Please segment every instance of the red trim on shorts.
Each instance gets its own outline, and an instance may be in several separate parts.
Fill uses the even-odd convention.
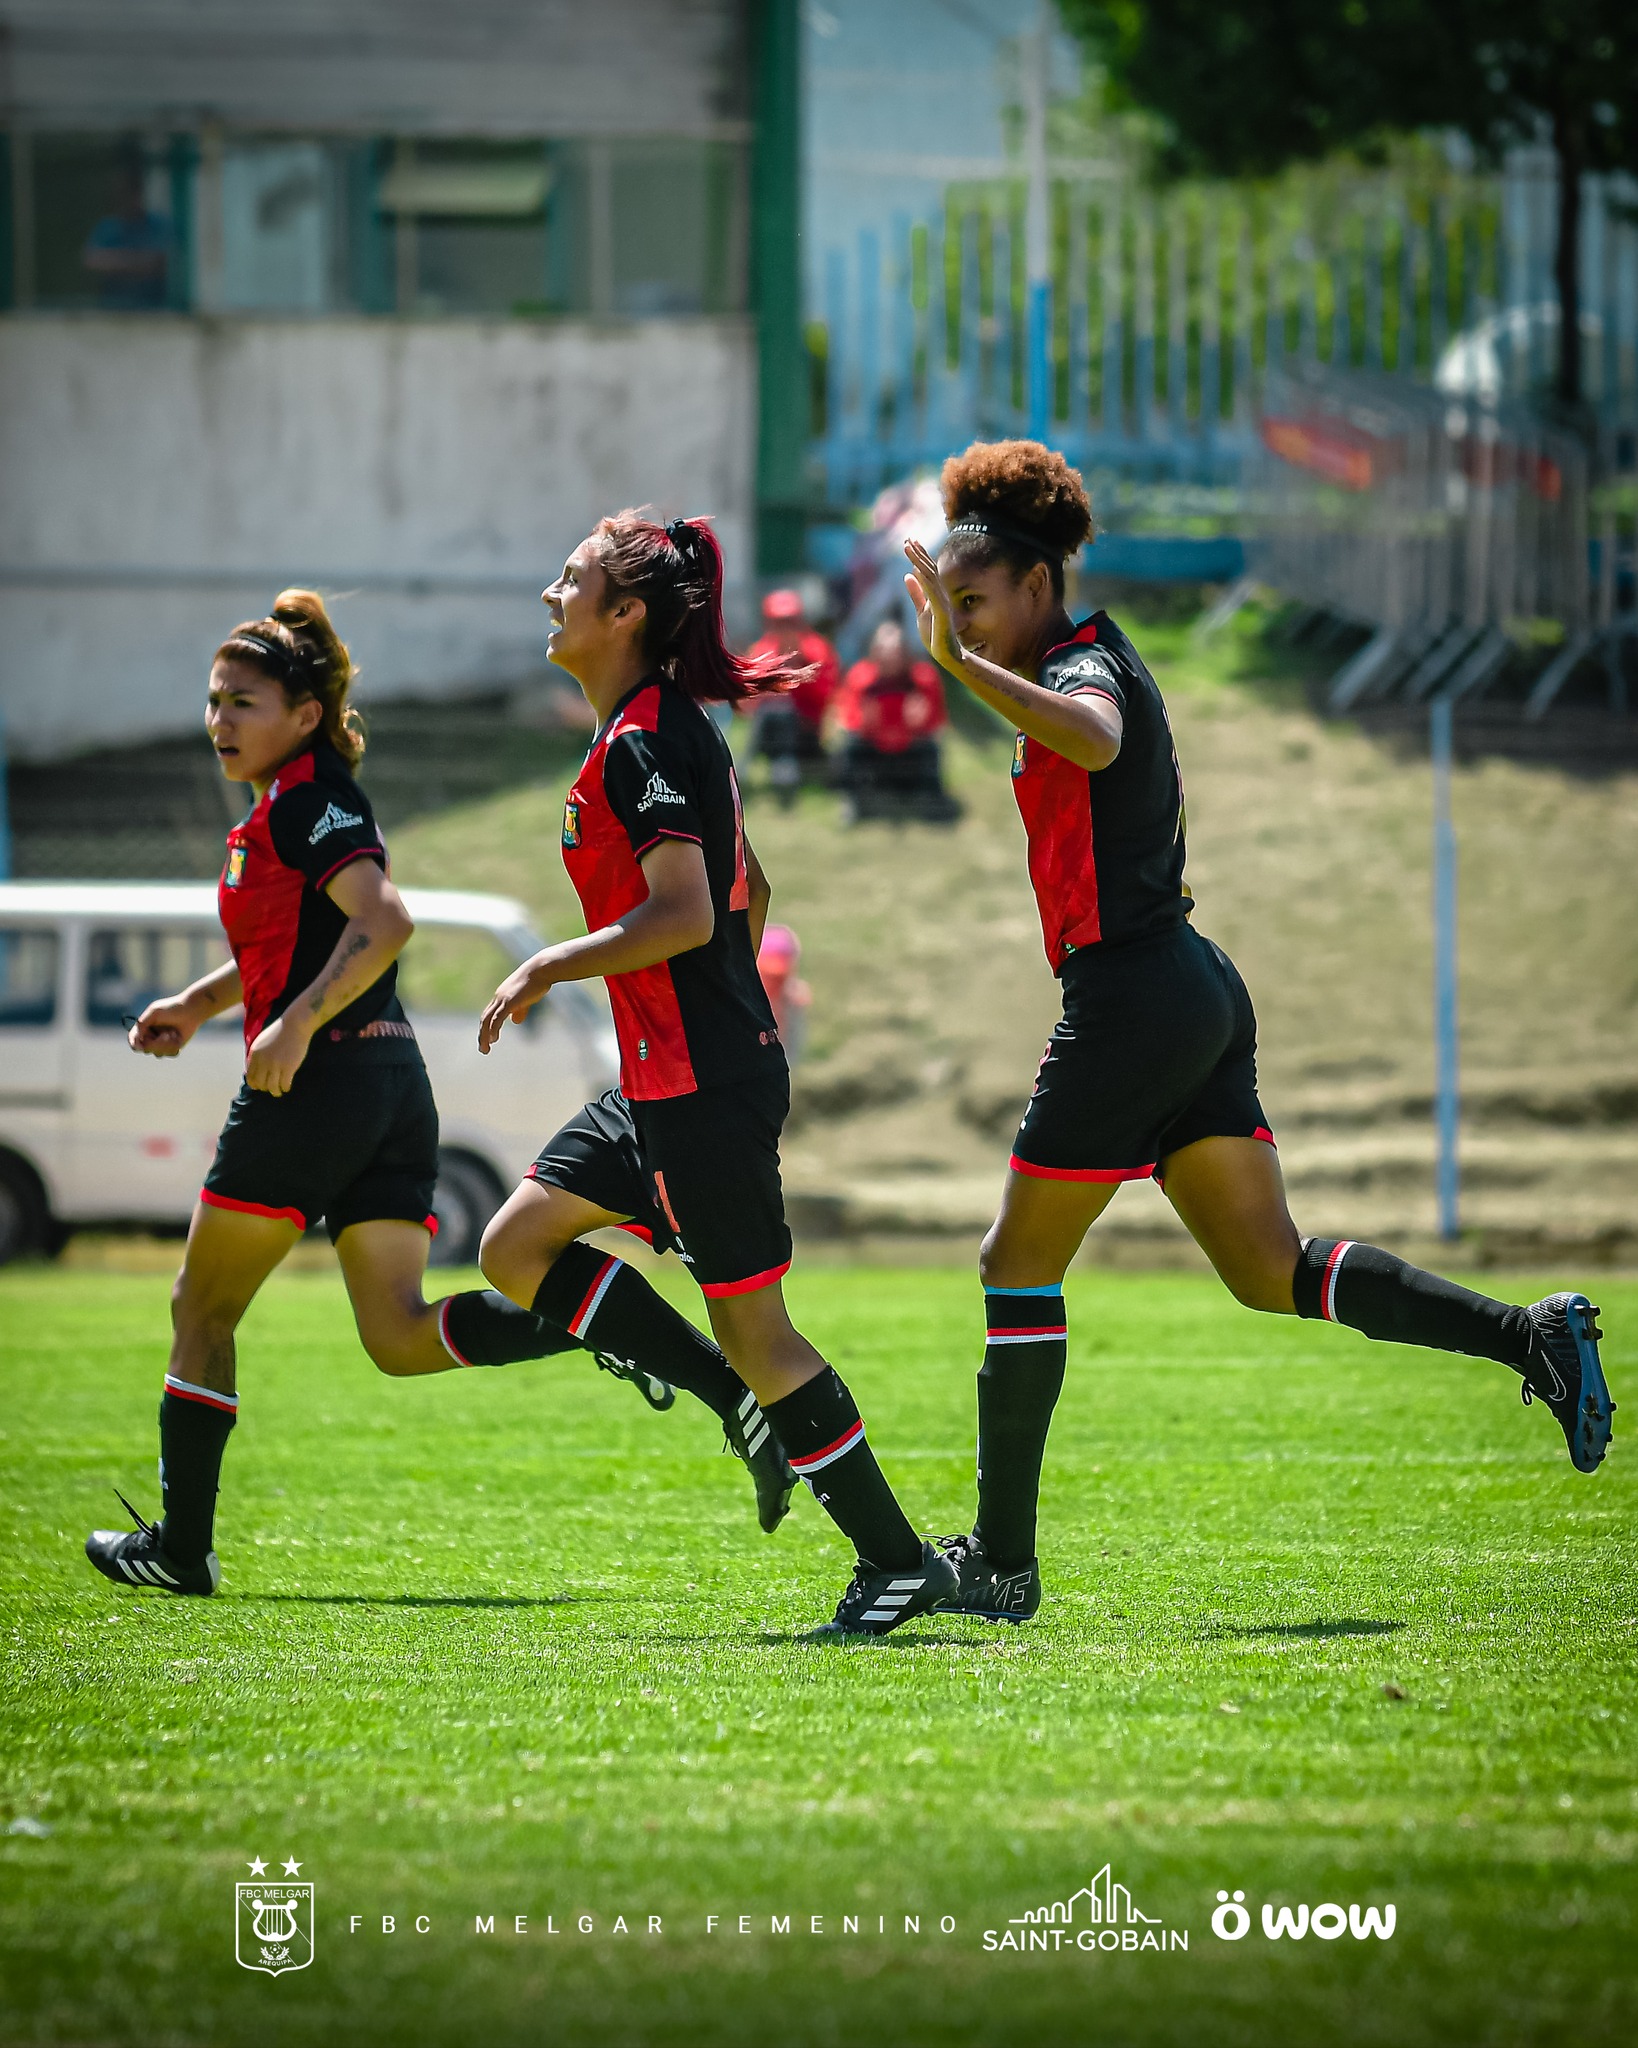
[[[304,1232],[308,1221],[300,1211],[289,1207],[274,1207],[227,1197],[202,1187],[199,1199],[204,1204],[231,1212],[255,1215],[276,1220],[287,1220]]]
[[[788,1258],[784,1263],[744,1279],[725,1283],[700,1283],[700,1292],[708,1298],[722,1298],[741,1295],[760,1290],[779,1282],[790,1269],[791,1262]]]
[[[654,1242],[653,1233],[648,1227],[634,1221],[629,1220],[616,1226],[618,1228],[628,1232],[652,1247]]]
[[[1042,1166],[1024,1160],[1014,1153],[1009,1160],[1010,1169],[1025,1176],[1062,1181],[1104,1183],[1119,1183],[1149,1178],[1154,1174],[1156,1162],[1140,1167],[1120,1169],[1064,1169]]]
[[[422,1220],[423,1227],[427,1229],[431,1236],[436,1238],[439,1232],[440,1227],[437,1217],[429,1212]]]
[[[1250,1135],[1255,1140],[1275,1145],[1276,1141],[1274,1135],[1270,1129],[1260,1125]]]

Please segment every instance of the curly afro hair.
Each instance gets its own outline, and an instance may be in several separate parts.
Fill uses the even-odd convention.
[[[1093,515],[1083,480],[1061,454],[1032,439],[974,443],[944,463],[939,484],[946,518],[952,525],[965,516],[989,517],[1019,531],[1016,540],[1001,534],[960,536],[955,543],[964,557],[981,566],[1004,560],[1021,576],[1035,561],[1045,558],[1052,572],[1055,595],[1063,596],[1063,560],[1078,551],[1093,535]]]

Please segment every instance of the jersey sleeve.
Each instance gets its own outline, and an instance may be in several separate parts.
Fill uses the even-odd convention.
[[[684,751],[654,731],[627,729],[610,741],[604,761],[603,786],[610,809],[626,831],[634,855],[639,858],[661,838],[672,838],[703,844],[703,835],[697,792],[697,770]]]
[[[339,794],[318,782],[306,782],[279,794],[268,811],[268,825],[275,853],[284,865],[301,873],[317,889],[342,868],[358,858],[371,858],[386,868],[386,852],[368,804],[356,793]]]
[[[1124,714],[1126,707],[1125,693],[1113,658],[1094,645],[1072,645],[1050,654],[1038,674],[1038,682],[1065,696],[1093,693],[1108,695]]]

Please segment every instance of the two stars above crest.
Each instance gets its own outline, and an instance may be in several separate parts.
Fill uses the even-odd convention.
[[[266,1874],[268,1866],[264,1860],[258,1857],[249,1862],[248,1867],[253,1877],[259,1877]],[[283,1866],[286,1876],[294,1877],[298,1874],[301,1866],[295,1858],[285,1859]]]

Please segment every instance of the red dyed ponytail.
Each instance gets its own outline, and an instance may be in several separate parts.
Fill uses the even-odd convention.
[[[807,671],[793,657],[765,656],[749,659],[736,655],[727,643],[722,609],[723,557],[711,525],[699,517],[662,524],[635,509],[599,521],[594,536],[611,597],[636,596],[645,603],[644,652],[684,693],[697,700],[735,702],[792,688]]]

